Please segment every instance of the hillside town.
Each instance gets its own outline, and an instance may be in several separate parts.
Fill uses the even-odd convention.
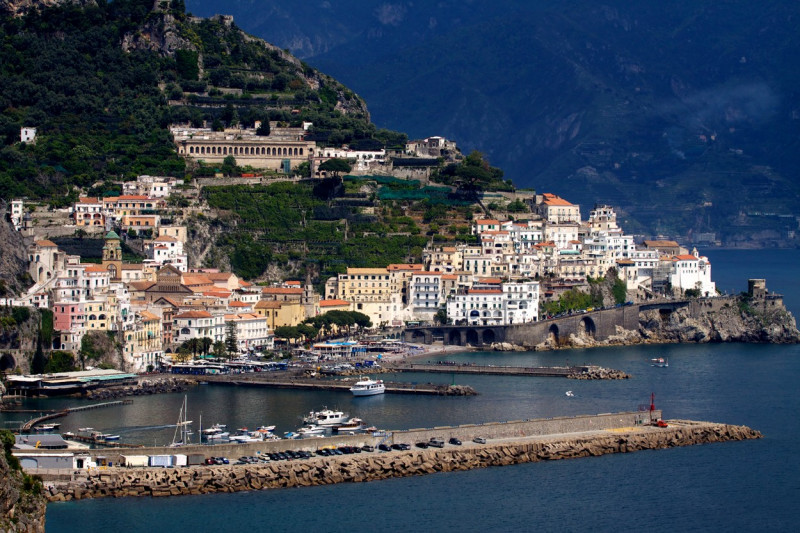
[[[94,263],[60,249],[52,240],[39,237],[23,200],[12,200],[8,216],[15,227],[33,240],[26,250],[32,286],[21,297],[4,299],[0,304],[51,309],[54,315],[55,339],[52,348],[78,353],[83,337],[89,332],[110,332],[120,340],[125,370],[140,372],[151,370],[171,360],[169,356],[188,341],[207,339],[210,345],[235,339],[235,353],[251,354],[275,349],[275,328],[300,325],[304,320],[331,311],[356,311],[368,316],[374,328],[394,328],[435,321],[457,325],[503,325],[528,323],[548,318],[543,306],[571,289],[586,289],[589,281],[603,279],[611,270],[624,284],[627,299],[642,300],[667,296],[708,296],[716,293],[708,259],[669,240],[648,240],[638,243],[620,227],[612,206],[597,205],[584,221],[579,206],[550,193],[531,195],[526,212],[504,220],[475,217],[471,226],[474,242],[442,245],[433,241],[422,251],[422,263],[385,265],[379,268],[350,268],[324,281],[324,295],[316,292],[310,279],[267,284],[249,282],[232,273],[190,264],[187,253],[187,227],[166,214],[167,200],[183,193],[174,178],[141,176],[136,181],[123,183],[123,195],[103,198],[82,197],[71,206],[67,231],[103,235],[102,259]],[[136,240],[145,258],[137,262],[123,261],[122,242]]]

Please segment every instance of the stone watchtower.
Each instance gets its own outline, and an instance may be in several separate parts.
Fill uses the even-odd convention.
[[[104,238],[105,242],[103,247],[102,256],[102,265],[110,274],[111,281],[120,281],[122,272],[122,252],[120,238],[113,230],[108,232]]]

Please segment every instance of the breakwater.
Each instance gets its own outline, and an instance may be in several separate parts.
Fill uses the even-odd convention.
[[[46,494],[50,502],[104,497],[159,496],[201,494],[371,481],[393,478],[551,460],[589,457],[607,454],[761,438],[760,433],[747,427],[706,422],[670,421],[666,428],[648,426],[609,428],[587,432],[495,439],[481,445],[469,442],[462,446],[447,446],[441,449],[422,449],[313,458],[305,461],[284,461],[265,464],[200,466],[177,469],[143,468],[110,468],[87,471],[81,477],[64,481],[51,481],[45,476]]]
[[[402,363],[392,367],[399,372],[411,372],[492,375],[524,376],[533,377],[563,377],[574,379],[592,380],[597,379],[627,379],[631,376],[619,370],[602,368],[598,366],[592,365],[561,367],[531,367],[488,365],[479,365],[468,363],[461,364],[445,362],[440,362],[435,364],[427,363]]]

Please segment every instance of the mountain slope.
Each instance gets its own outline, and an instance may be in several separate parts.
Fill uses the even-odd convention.
[[[646,234],[667,233],[688,237],[712,230],[728,242],[784,241],[798,223],[789,216],[800,209],[800,189],[793,175],[800,161],[800,117],[797,58],[799,5],[790,1],[755,4],[741,0],[658,3],[603,2],[540,2],[522,7],[510,0],[489,3],[445,1],[427,5],[408,2],[344,4],[333,10],[315,4],[291,5],[269,1],[257,3],[262,12],[280,13],[280,17],[265,17],[247,28],[301,53],[312,63],[356,89],[370,104],[373,121],[420,136],[439,134],[456,139],[465,150],[480,149],[518,185],[553,191],[580,202],[586,210],[596,201],[615,203],[627,215],[629,227]],[[244,1],[221,4],[212,0],[191,0],[191,9],[226,9],[247,23],[255,3]]]

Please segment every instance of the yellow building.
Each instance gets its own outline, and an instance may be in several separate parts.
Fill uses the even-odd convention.
[[[270,329],[274,331],[275,327],[288,326],[296,326],[304,321],[306,317],[304,306],[298,301],[279,301],[261,300],[254,305],[254,313],[267,319],[267,323]]]
[[[160,317],[146,310],[136,311],[136,317],[132,328],[124,333],[125,342],[123,352],[125,362],[129,369],[136,372],[143,372],[158,365],[164,353],[162,342],[162,325]]]

